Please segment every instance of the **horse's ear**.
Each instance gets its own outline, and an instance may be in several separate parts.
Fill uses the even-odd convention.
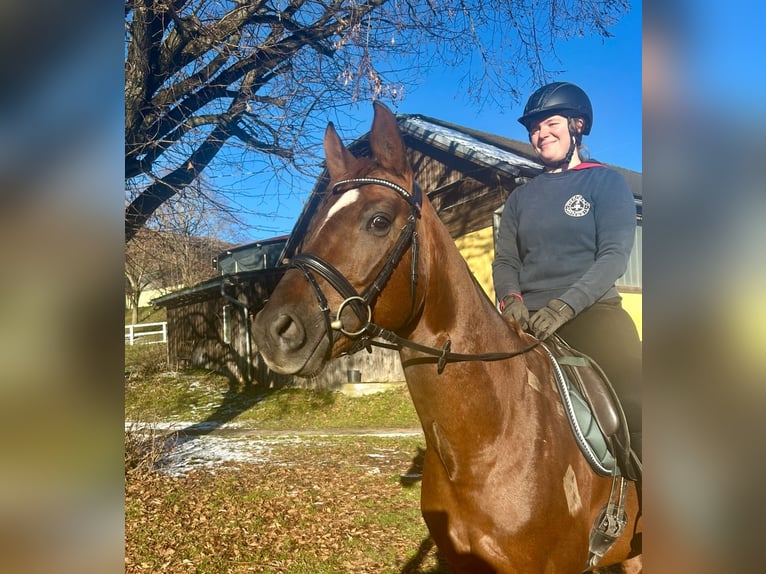
[[[404,143],[395,117],[391,111],[382,103],[374,101],[374,117],[370,140],[373,156],[381,166],[401,176],[406,176],[411,168],[406,156]]]
[[[342,143],[331,121],[326,128],[324,139],[324,144],[325,156],[328,170],[332,179],[341,179],[347,175],[351,170],[352,164],[357,160],[345,147]]]

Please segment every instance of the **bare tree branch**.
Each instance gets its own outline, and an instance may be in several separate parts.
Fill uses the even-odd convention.
[[[417,80],[427,68],[450,66],[464,71],[465,97],[479,105],[507,104],[532,85],[551,79],[551,71],[543,65],[559,39],[588,35],[610,36],[609,29],[630,8],[627,0],[284,0],[280,2],[233,0],[127,0],[126,4],[125,109],[126,237],[128,241],[162,204],[196,181],[207,168],[241,145],[243,157],[260,159],[265,170],[275,161],[282,168],[273,177],[289,178],[296,174],[317,172],[308,137],[318,118],[325,122],[328,112],[364,98],[402,98],[403,86]]]

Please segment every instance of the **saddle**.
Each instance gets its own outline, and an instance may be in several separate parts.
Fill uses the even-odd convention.
[[[617,465],[621,474],[629,480],[640,481],[642,477],[641,463],[630,448],[630,433],[620,401],[606,375],[594,360],[570,346],[560,337],[555,334],[544,342],[543,346],[554,362],[557,383],[577,441],[596,472],[603,475],[614,475],[613,464]],[[597,429],[589,429],[594,421]],[[582,415],[583,408],[590,413]]]

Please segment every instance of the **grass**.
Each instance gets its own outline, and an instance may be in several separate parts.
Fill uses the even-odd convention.
[[[143,323],[162,322],[167,320],[167,313],[165,308],[157,308],[149,306],[151,307],[139,307],[138,311],[137,320],[138,323]],[[128,325],[132,323],[132,309],[125,308],[125,325]]]
[[[220,375],[199,370],[171,373],[163,372],[165,345],[138,345],[126,348],[125,416],[130,421],[184,421],[235,422],[248,428],[270,430],[300,430],[315,429],[420,427],[412,401],[405,386],[362,397],[350,397],[339,392],[297,389],[266,389],[256,385],[247,385],[235,383]]]
[[[146,436],[128,427],[126,434],[125,513],[125,574],[155,573],[172,574],[266,573],[299,574],[373,573],[378,574],[448,574],[449,570],[440,561],[419,511],[420,483],[407,477],[418,471],[424,447],[421,436],[322,436],[275,443],[266,461],[220,465],[213,470],[198,469],[176,477],[155,470],[165,442],[161,432]],[[337,392],[292,389],[272,390],[232,383],[223,377],[199,370],[180,373],[165,372],[162,345],[126,348],[125,414],[128,421],[233,421],[251,429],[286,430],[420,427],[406,387],[361,397],[349,397]]]
[[[129,475],[126,481],[126,573],[159,572],[174,574],[183,572],[214,573],[276,572],[290,574],[326,573],[439,574],[449,572],[440,563],[419,512],[420,484],[404,486],[398,477],[412,468],[413,456],[422,446],[416,437],[339,437],[318,442],[285,443],[274,455],[274,461],[217,469],[215,473],[197,470],[179,479],[157,473],[145,476]]]

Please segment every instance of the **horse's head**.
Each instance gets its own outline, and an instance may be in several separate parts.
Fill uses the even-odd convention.
[[[420,215],[420,192],[413,180],[413,174],[394,115],[383,105],[375,102],[373,124],[370,136],[371,158],[356,158],[345,148],[331,123],[325,131],[324,146],[330,180],[325,195],[310,221],[299,253],[255,321],[254,336],[260,352],[269,367],[280,373],[306,375],[315,374],[330,358],[348,351],[370,321],[386,329],[397,330],[406,325],[418,306],[419,287],[413,250],[417,245],[415,224]]]

